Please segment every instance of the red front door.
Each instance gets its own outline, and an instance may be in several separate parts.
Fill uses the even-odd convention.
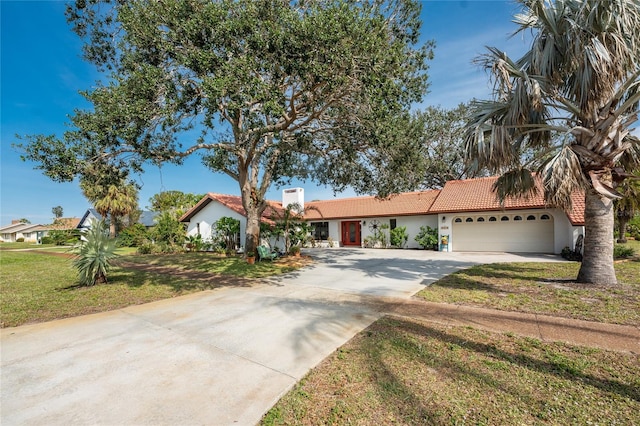
[[[361,226],[359,221],[343,221],[342,224],[342,242],[344,246],[361,246]]]

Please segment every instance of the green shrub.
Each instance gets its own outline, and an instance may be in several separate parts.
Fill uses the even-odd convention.
[[[634,256],[635,252],[633,248],[632,247],[628,247],[624,245],[619,244],[615,244],[614,247],[614,259],[621,259],[630,258]]]
[[[23,241],[24,243],[24,238],[22,237],[18,238],[17,237],[16,242],[22,243]]]
[[[418,235],[414,239],[422,248],[427,249],[432,249],[437,250],[438,246],[438,232],[436,228],[432,228],[428,226],[421,226]]]
[[[193,235],[187,236],[186,240],[185,245],[187,251],[200,251],[204,250],[204,249],[207,244],[203,241],[201,235],[199,234],[195,234],[197,235]]]
[[[44,244],[54,244],[54,240],[50,237],[48,236],[44,236],[43,238],[42,236],[41,243]]]
[[[142,254],[150,254],[154,252],[154,245],[150,242],[146,242],[137,247],[137,253]]]
[[[75,229],[73,230],[53,230],[49,231],[48,236],[52,239],[53,244],[58,245],[64,245],[68,243],[74,244],[80,240],[80,231]]]
[[[212,225],[215,232],[213,244],[217,247],[223,247],[227,254],[235,252],[237,248],[238,236],[240,232],[240,221],[231,217],[226,217],[222,217]],[[261,233],[263,228],[261,225]]]
[[[122,247],[138,247],[143,244],[148,240],[148,232],[146,227],[141,224],[137,223],[124,229],[119,233],[118,238],[118,245]]]
[[[82,240],[74,246],[74,250],[76,257],[73,262],[74,267],[78,270],[79,277],[79,281],[81,285],[91,286],[97,283],[107,283],[107,273],[110,268],[110,262],[116,256],[115,252],[116,248],[116,240],[109,237],[109,230],[107,225],[103,221],[93,222],[92,227],[84,232],[84,240]]]
[[[390,231],[390,241],[392,246],[399,247],[405,247],[409,237],[406,226],[396,227]]]
[[[158,243],[164,243],[169,246],[178,245],[182,245],[186,236],[186,232],[183,224],[176,219],[170,212],[164,212],[156,219],[156,225],[150,232],[150,237]],[[162,252],[166,252],[163,249]]]

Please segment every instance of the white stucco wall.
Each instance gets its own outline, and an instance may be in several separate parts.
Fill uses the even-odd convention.
[[[561,209],[550,209],[551,212],[554,217],[555,233],[554,249],[556,254],[560,254],[564,247],[568,247],[573,250],[575,247],[575,242],[580,235],[584,235],[584,226],[575,226],[571,224],[566,214]]]
[[[368,228],[372,221],[376,220],[381,224],[390,225],[390,219],[396,219],[396,227],[406,226],[408,235],[407,248],[420,248],[419,244],[414,240],[419,232],[421,226],[426,226],[435,227],[437,223],[437,215],[418,215],[416,216],[371,217],[363,218],[351,218],[343,220],[315,220],[312,222],[328,222],[329,232],[329,237],[338,244],[342,245],[341,224],[344,221],[356,221],[361,223],[361,242],[364,243],[364,239],[373,235],[373,232]],[[389,229],[384,230],[387,237],[389,243]]]
[[[246,222],[246,218],[216,201],[211,201],[190,219],[187,226],[187,236],[196,236],[198,232],[198,223],[200,230],[200,234],[203,240],[208,241],[212,240],[213,231],[212,229],[216,221],[223,217],[231,217],[240,221],[240,244],[243,248],[245,244]]]
[[[195,236],[198,232],[198,222],[200,225],[200,235],[204,241],[210,241],[215,233],[213,227],[218,220],[223,217],[230,217],[240,221],[240,247],[245,247],[246,237],[246,217],[241,215],[218,202],[212,200],[202,209],[191,218],[187,225],[187,236]],[[271,248],[278,248],[282,250],[284,246],[284,241],[280,240],[271,239],[270,244]]]

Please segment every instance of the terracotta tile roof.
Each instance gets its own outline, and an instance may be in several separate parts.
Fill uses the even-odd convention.
[[[305,202],[305,208],[309,208],[305,213],[305,219],[326,219],[387,216],[402,216],[409,215],[428,214],[431,207],[441,190],[429,190],[423,191],[397,194],[388,199],[381,199],[371,196],[358,197],[321,201]]]
[[[582,192],[572,194],[572,210],[566,214],[573,225],[585,225],[585,194]]]
[[[207,193],[193,208],[188,211],[180,218],[180,222],[187,222],[197,213],[212,201],[216,201],[222,204],[231,210],[243,216],[247,216],[242,203],[241,196],[212,193]],[[282,212],[281,202],[266,201],[270,204],[265,210],[262,216],[262,220],[268,223],[273,223],[271,218],[275,212]]]
[[[80,222],[81,218],[59,218],[52,224],[45,225],[41,225],[35,230],[40,231],[63,230],[68,230],[77,228]]]
[[[305,216],[306,220],[331,219],[339,219],[430,214],[475,211],[494,211],[519,209],[542,208],[548,207],[544,201],[542,187],[540,181],[538,194],[528,198],[507,199],[502,207],[491,189],[498,177],[489,177],[447,182],[442,190],[430,190],[397,194],[388,199],[379,199],[369,196],[307,202]],[[240,196],[208,193],[190,210],[180,218],[180,222],[187,222],[211,201],[217,201],[242,216],[246,216]],[[573,196],[573,209],[567,215],[572,225],[584,225],[584,195],[576,192]],[[269,206],[263,214],[262,220],[272,224],[273,213],[282,213],[282,203],[268,200]]]
[[[431,213],[446,213],[476,211],[492,211],[548,207],[544,200],[544,193],[540,179],[537,179],[538,193],[527,198],[508,198],[502,206],[492,188],[498,177],[488,177],[464,180],[448,181],[431,208]],[[584,195],[576,192],[573,196],[573,208],[568,216],[573,225],[584,224]]]
[[[64,230],[73,229],[78,226],[80,222],[80,218],[74,218],[61,218],[56,220],[53,224],[49,225],[49,229]]]

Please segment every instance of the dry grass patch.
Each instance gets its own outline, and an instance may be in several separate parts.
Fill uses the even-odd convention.
[[[574,282],[580,263],[572,262],[550,263],[513,263],[478,265],[449,275],[435,282],[417,294],[419,298],[432,302],[450,303],[522,312],[544,314],[617,324],[640,325],[640,260],[635,260],[616,262],[615,266],[619,284],[614,286],[578,284]]]
[[[377,322],[339,349],[305,377],[266,414],[262,421],[262,425],[380,425],[393,424],[418,425],[485,424],[554,424],[640,424],[640,359],[638,355],[601,350],[558,343],[544,343],[538,340],[482,331],[466,327],[444,327],[411,320],[388,317]]]

